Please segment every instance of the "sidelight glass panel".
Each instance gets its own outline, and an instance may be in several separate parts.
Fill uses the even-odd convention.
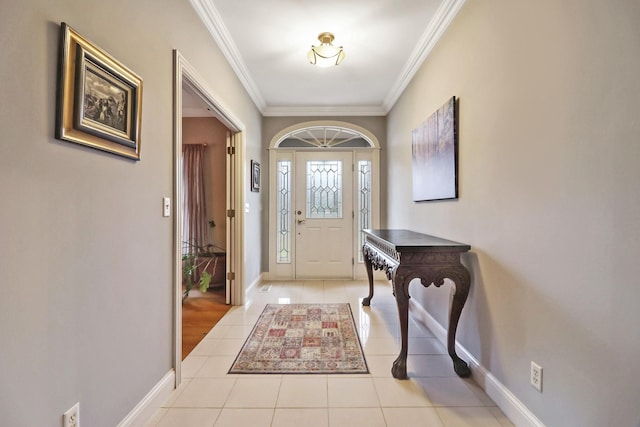
[[[358,162],[358,230],[360,230],[359,234],[359,247],[362,247],[364,243],[364,234],[361,230],[371,228],[372,220],[372,207],[371,209],[372,200],[371,186],[372,178],[371,161],[367,160],[362,160]],[[359,257],[359,261],[363,263],[363,258],[362,251],[358,251]]]
[[[277,162],[277,256],[276,263],[287,264],[291,262],[291,253],[290,251],[291,243],[291,170],[292,162],[289,160],[281,160]]]
[[[335,160],[313,160],[307,161],[306,176],[306,217],[318,219],[342,218],[342,162]]]

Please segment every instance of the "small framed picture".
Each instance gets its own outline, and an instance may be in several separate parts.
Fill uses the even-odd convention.
[[[261,170],[260,163],[257,162],[253,160],[251,160],[251,191],[255,192],[259,192],[260,190],[260,178]]]
[[[61,32],[57,114],[56,121],[56,138],[73,142],[136,160],[140,160],[140,135],[141,119],[142,79],[125,66],[81,36],[66,24],[61,23]]]

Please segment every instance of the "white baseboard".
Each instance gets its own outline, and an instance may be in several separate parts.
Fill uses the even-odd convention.
[[[507,388],[493,375],[483,366],[479,362],[470,352],[456,341],[456,353],[462,358],[468,362],[472,372],[472,377],[510,420],[518,427],[545,427],[543,423]],[[424,323],[439,341],[446,347],[447,343],[447,330],[439,323],[419,304],[410,299],[410,312],[414,318]]]
[[[254,288],[257,288],[264,280],[264,275],[269,273],[260,273],[256,279],[250,284],[247,287],[245,291],[245,295],[247,293]]]
[[[147,421],[151,419],[156,412],[167,400],[175,387],[175,372],[173,369],[165,375],[133,409],[118,425],[118,427],[134,427],[143,426]]]

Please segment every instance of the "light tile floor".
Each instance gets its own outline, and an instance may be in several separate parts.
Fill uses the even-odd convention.
[[[300,282],[268,282],[248,293],[244,306],[232,308],[182,363],[182,384],[146,425],[150,427],[354,427],[421,427],[509,427],[513,425],[472,379],[461,379],[454,372],[445,348],[424,325],[410,319],[409,333],[408,380],[396,380],[391,375],[391,366],[399,351],[399,326],[395,302],[389,283],[376,283],[375,294],[370,307],[362,307],[361,300],[369,292],[366,281],[304,281]],[[350,302],[370,372],[365,375],[228,375],[228,370],[267,303],[316,303]]]

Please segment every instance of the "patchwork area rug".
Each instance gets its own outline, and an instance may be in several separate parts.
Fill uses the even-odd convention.
[[[349,304],[338,303],[334,304],[267,304],[229,371],[231,374],[367,374],[368,370]]]

